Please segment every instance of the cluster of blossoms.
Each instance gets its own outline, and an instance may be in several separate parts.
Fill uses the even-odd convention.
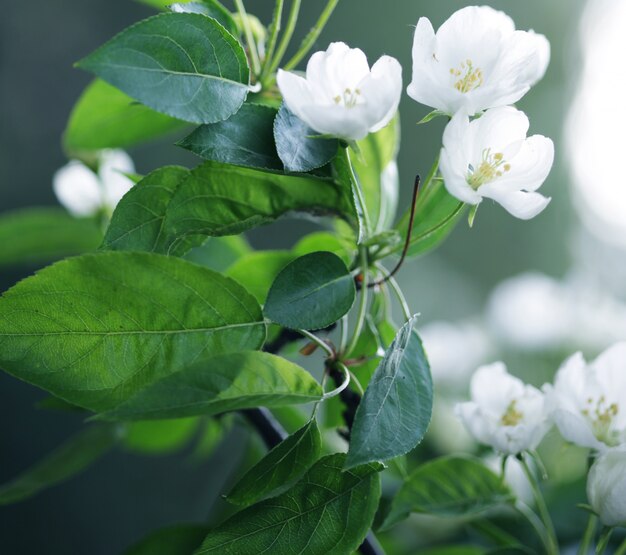
[[[471,401],[457,406],[457,413],[471,434],[480,442],[490,446],[503,455],[516,455],[536,449],[548,430],[555,424],[565,440],[592,450],[596,458],[589,474],[587,490],[590,504],[606,526],[626,526],[626,342],[620,342],[609,348],[590,364],[578,353],[566,360],[556,374],[554,384],[547,384],[540,390],[510,375],[501,362],[479,368],[473,376],[471,384]]]
[[[545,73],[551,55],[546,37],[533,32],[516,31],[513,21],[506,15],[489,7],[466,7],[453,14],[435,34],[429,19],[421,18],[416,27],[413,50],[413,78],[407,92],[415,100],[451,117],[444,133],[440,162],[440,168],[446,187],[451,194],[466,203],[476,206],[485,198],[492,198],[517,218],[529,219],[541,212],[550,200],[536,192],[548,176],[554,160],[554,147],[550,139],[537,135],[527,138],[529,123],[525,114],[509,105],[519,100]],[[402,90],[402,68],[396,59],[384,55],[370,68],[363,52],[335,42],[326,51],[314,54],[308,63],[306,77],[280,70],[277,79],[279,88],[289,109],[319,134],[336,136],[349,142],[358,140],[388,124],[398,108]]]

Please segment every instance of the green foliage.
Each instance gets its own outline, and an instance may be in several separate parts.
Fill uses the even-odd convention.
[[[200,126],[177,144],[207,160],[232,164],[240,166],[273,170],[283,170],[283,165],[278,157],[274,143],[273,130],[274,120],[277,113],[275,109],[263,105],[245,103],[240,110],[225,121]]]
[[[116,209],[104,239],[103,248],[113,250],[140,250],[181,256],[209,236],[233,235],[273,221],[289,212],[305,212],[317,215],[337,215],[347,219],[351,217],[351,207],[342,188],[332,181],[311,176],[287,176],[212,162],[208,162],[191,171],[178,167],[164,167],[150,174],[124,197]]]
[[[323,251],[331,252],[341,258],[346,265],[349,266],[356,250],[356,245],[352,244],[338,235],[329,232],[321,231],[309,234],[302,238],[293,248],[293,253],[298,256],[302,256],[316,252]]]
[[[283,104],[278,112],[274,125],[274,136],[278,153],[286,171],[293,172],[309,172],[328,164],[337,154],[339,144],[337,139],[332,139],[317,137],[315,131],[297,117]]]
[[[75,219],[63,210],[54,208],[34,208],[3,214],[0,219],[0,267],[28,264],[40,265],[66,257],[95,250],[102,239],[102,233],[94,219]]]
[[[402,520],[411,512],[447,517],[456,517],[471,518],[499,506],[509,503],[513,500],[513,496],[501,478],[485,466],[483,462],[475,458],[460,456],[450,456],[436,459],[422,465],[408,477],[394,498],[391,509],[383,525],[386,528]]]
[[[258,301],[260,304],[264,304],[271,286],[278,275],[285,267],[297,257],[289,251],[262,251],[258,252],[254,252],[242,257],[226,270],[226,274],[246,288]]]
[[[291,555],[298,553],[305,555],[350,555],[361,544],[374,517],[380,496],[380,480],[378,474],[382,469],[382,465],[372,464],[361,466],[349,471],[342,471],[345,455],[338,454],[323,458],[308,471],[301,481],[280,496],[256,504],[238,513],[211,531],[195,555],[214,553],[249,555],[270,552],[274,555]]]
[[[261,406],[271,407],[310,402],[319,400],[323,393],[321,387],[309,373],[295,364],[277,356],[257,351],[242,351],[213,357],[162,379],[146,387],[114,409],[103,414],[102,418],[109,420],[134,420],[209,416],[225,412]]]
[[[125,551],[124,555],[191,555],[196,548],[198,548],[207,532],[207,527],[199,525],[178,525],[161,529],[151,534],[132,547]]]
[[[201,245],[191,250],[185,255],[185,259],[218,272],[223,272],[241,258],[252,252],[252,249],[243,236],[228,236],[224,237],[209,238]]]
[[[224,353],[261,347],[265,337],[265,327],[259,305],[244,289],[233,281],[209,270],[179,259],[144,253],[99,253],[62,261],[21,282],[0,298],[0,365],[7,371],[19,378],[48,390],[59,397],[82,407],[100,411],[112,408],[145,386],[194,362]]]
[[[330,252],[317,252],[300,257],[285,267],[280,273],[272,285],[264,309],[265,315],[274,322],[289,328],[311,330],[322,329],[337,321],[350,310],[354,302],[356,293],[354,279],[341,259]]]
[[[104,81],[96,79],[83,92],[72,112],[64,134],[64,145],[66,150],[73,153],[77,152],[109,148],[123,148],[146,142],[185,128],[188,124],[157,112],[140,104],[119,90]]]
[[[416,331],[417,317],[414,317],[401,328],[382,360],[372,378],[356,413],[347,460],[347,468],[374,461],[391,459],[404,454],[413,449],[423,438],[429,426],[432,411],[433,397],[433,388],[429,365],[419,337]]]
[[[273,497],[282,493],[295,484],[315,462],[319,458],[321,450],[321,436],[315,420],[311,420],[308,424],[290,436],[273,449],[260,461],[243,476],[227,496],[227,500],[234,504],[247,506],[269,497]]]
[[[184,447],[198,431],[199,425],[199,418],[187,418],[186,419],[153,421],[141,421],[129,423],[125,428],[123,439],[123,445],[131,451],[148,455],[160,455],[174,452]]]
[[[249,71],[245,53],[239,42],[214,19],[198,14],[169,13],[151,17],[126,29],[77,64],[81,68],[90,71],[150,108],[178,119],[194,123],[213,123],[227,119],[240,109],[248,93]]]
[[[43,490],[58,484],[76,475],[84,470],[105,454],[118,440],[119,432],[116,427],[109,425],[97,425],[87,427],[36,464],[9,482],[0,486],[0,506],[14,503],[28,499]]]

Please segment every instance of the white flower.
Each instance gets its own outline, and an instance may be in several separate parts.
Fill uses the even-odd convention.
[[[551,169],[554,158],[554,147],[551,139],[538,135],[526,138],[530,122],[524,113],[509,106],[489,110],[479,118],[471,121],[465,113],[460,112],[455,115],[445,129],[440,161],[440,167],[446,187],[450,194],[467,203],[477,205],[485,198],[491,198],[500,204],[515,217],[528,220],[539,214],[551,200],[535,192],[543,184]]]
[[[614,450],[600,456],[593,465],[588,476],[587,489],[587,494],[590,504],[594,510],[598,514],[603,525],[608,526],[626,526],[626,452],[622,450]]]
[[[402,69],[397,59],[384,55],[370,68],[365,54],[359,49],[352,49],[342,42],[331,43],[326,52],[316,52],[307,64],[306,79],[297,74],[278,70],[277,82],[287,107],[298,117],[320,134],[334,136],[347,140],[360,140],[370,132],[375,132],[386,126],[396,113],[402,92]]]
[[[134,173],[135,169],[131,158],[123,150],[105,150],[100,154],[98,166],[98,173],[95,173],[80,161],[74,160],[56,172],[53,178],[53,189],[60,203],[73,215],[79,217],[93,216],[100,211],[112,212],[120,200],[133,185],[133,181],[123,174]]]
[[[418,22],[415,33],[413,49],[413,79],[406,92],[415,100],[451,115],[462,109],[471,116],[488,108],[505,106],[517,102],[545,74],[550,58],[550,45],[545,37],[530,31],[516,31],[514,23],[506,14],[486,6],[480,7],[470,6],[455,12],[435,33],[430,21],[422,16]]]
[[[626,342],[620,342],[609,348],[590,364],[586,363],[581,353],[577,353],[564,362],[556,376],[554,386],[546,385],[544,389],[546,393],[546,401],[553,420],[566,440],[581,446],[603,451],[626,443]]]
[[[534,496],[532,491],[532,487],[525,473],[521,462],[515,457],[507,457],[504,470],[504,481],[514,493],[516,498],[530,506],[534,505]],[[499,475],[502,470],[503,457],[492,454],[485,459],[486,466]]]
[[[501,362],[478,368],[471,381],[471,401],[457,405],[457,414],[462,420],[470,433],[480,442],[491,446],[497,451],[503,454],[515,455],[523,451],[535,449],[541,441],[549,427],[545,412],[543,393],[531,385],[526,385],[520,380],[508,374],[505,365]]]

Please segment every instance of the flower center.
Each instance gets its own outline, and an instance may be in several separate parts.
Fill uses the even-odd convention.
[[[361,91],[357,88],[353,90],[349,88],[346,88],[342,95],[338,95],[333,98],[334,102],[338,105],[343,104],[344,107],[348,108],[352,108],[357,105],[358,102],[361,95]]]
[[[484,81],[483,71],[479,68],[475,68],[471,59],[467,59],[466,61],[462,62],[458,68],[451,68],[450,71],[451,76],[455,79],[454,84],[455,89],[462,93],[467,93],[483,85]]]
[[[619,414],[619,406],[615,403],[608,404],[604,395],[596,400],[589,398],[587,401],[587,407],[580,412],[589,420],[592,426],[593,432],[597,439],[610,446],[616,446],[620,444],[621,440],[619,431],[612,429],[613,419]]]
[[[516,407],[516,400],[512,400],[507,409],[501,418],[501,424],[504,426],[516,426],[522,421],[524,416],[522,412],[518,411]]]
[[[468,168],[467,183],[476,191],[480,186],[490,182],[501,176],[505,173],[510,171],[511,165],[504,160],[503,153],[491,154],[491,148],[483,149],[482,160],[476,169],[471,163]]]

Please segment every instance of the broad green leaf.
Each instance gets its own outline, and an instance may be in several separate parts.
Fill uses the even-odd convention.
[[[351,263],[356,253],[356,246],[338,235],[329,232],[322,231],[309,234],[302,238],[292,249],[295,255],[301,256],[321,251],[327,251],[336,254],[348,267]]]
[[[457,517],[470,518],[512,501],[513,497],[509,490],[500,477],[485,466],[483,462],[476,458],[460,456],[449,456],[433,460],[421,466],[410,475],[397,493],[393,500],[390,512],[382,527],[387,528],[402,520],[412,512],[445,517]]]
[[[195,418],[155,421],[140,421],[130,423],[126,426],[122,444],[128,449],[135,452],[148,455],[160,455],[175,452],[187,445],[198,430],[199,424],[199,419]]]
[[[357,143],[362,156],[353,156],[352,160],[355,172],[361,186],[372,225],[375,231],[380,231],[390,228],[393,224],[396,214],[398,202],[399,185],[396,161],[400,142],[400,130],[399,117],[396,116],[389,125],[376,133],[372,133]]]
[[[150,385],[102,416],[105,420],[135,420],[177,418],[205,415],[209,416],[225,412],[261,406],[270,407],[319,401],[323,393],[320,385],[308,372],[290,361],[268,353],[253,351],[243,351],[214,357],[166,377]]]
[[[264,304],[271,286],[278,275],[286,266],[297,257],[288,251],[261,251],[251,253],[241,258],[225,271],[227,275],[239,283],[249,291],[257,300],[260,304]]]
[[[204,242],[204,244],[191,250],[185,255],[185,259],[208,268],[219,272],[223,272],[241,258],[251,253],[252,251],[251,247],[243,236],[229,236],[225,237],[220,237],[210,238]]]
[[[409,452],[422,440],[428,428],[432,414],[433,388],[429,365],[419,337],[416,331],[417,317],[414,317],[402,327],[380,363],[369,384],[356,413],[347,460],[347,468],[368,462],[391,459]]]
[[[127,147],[155,139],[185,128],[188,124],[157,112],[137,102],[116,88],[97,78],[86,88],[72,111],[64,136],[64,147],[70,152]]]
[[[190,151],[207,160],[247,167],[275,170],[282,170],[283,166],[277,154],[273,133],[273,125],[277,110],[263,105],[245,103],[240,110],[225,121],[200,126],[189,135],[176,144],[181,147]]]
[[[194,551],[201,543],[207,532],[207,527],[199,525],[178,525],[161,529],[151,534],[124,552],[124,555],[191,555]]]
[[[116,442],[118,438],[118,428],[108,425],[96,425],[87,427],[36,464],[9,482],[0,486],[0,506],[15,503],[32,497],[41,491],[64,481],[83,471],[106,453]]]
[[[212,162],[208,162],[191,171],[178,167],[161,168],[150,174],[124,197],[117,207],[104,240],[103,248],[111,250],[139,250],[171,254],[180,256],[204,239],[198,236],[212,236],[235,235],[258,226],[270,223],[287,213],[304,212],[316,215],[336,215],[350,219],[351,209],[342,188],[332,181],[309,176],[289,176]]]
[[[244,475],[227,496],[227,500],[234,504],[247,506],[269,497],[273,497],[285,491],[295,484],[315,462],[319,458],[321,450],[321,435],[314,419],[308,424],[286,439],[273,449],[260,461]]]
[[[345,455],[337,454],[323,458],[310,469],[301,481],[280,496],[258,503],[238,513],[211,531],[195,555],[215,553],[223,554],[252,555],[267,553],[274,555],[349,555],[359,547],[365,537],[374,517],[380,497],[380,479],[378,473],[383,469],[381,464],[365,465],[346,472],[342,471]]]
[[[17,377],[44,389],[65,400],[88,409],[102,411],[112,408],[152,382],[187,367],[190,363],[228,352],[259,348],[265,339],[265,326],[259,305],[239,284],[212,271],[179,259],[144,253],[111,253],[86,255],[60,262],[19,283],[0,298],[0,367]]]
[[[22,264],[42,264],[54,261],[62,258],[95,250],[102,239],[102,233],[94,220],[88,219],[78,219],[71,216],[64,210],[53,208],[34,208],[1,214],[0,219],[0,267]]]
[[[337,139],[332,139],[316,137],[317,133],[295,115],[283,104],[277,114],[274,125],[274,135],[277,151],[286,171],[291,172],[309,172],[328,164],[337,154],[339,143]]]
[[[264,310],[266,317],[276,323],[289,328],[312,330],[325,328],[338,320],[349,311],[354,302],[356,294],[354,279],[342,260],[331,252],[316,252],[298,258],[284,268],[273,283],[268,295]]]
[[[215,19],[198,14],[182,13],[170,13],[157,15],[139,22],[123,31],[91,54],[79,62],[78,66],[93,73],[152,109],[184,121],[195,123],[212,123],[227,119],[241,107],[248,93],[249,70],[245,53],[240,43]]]

